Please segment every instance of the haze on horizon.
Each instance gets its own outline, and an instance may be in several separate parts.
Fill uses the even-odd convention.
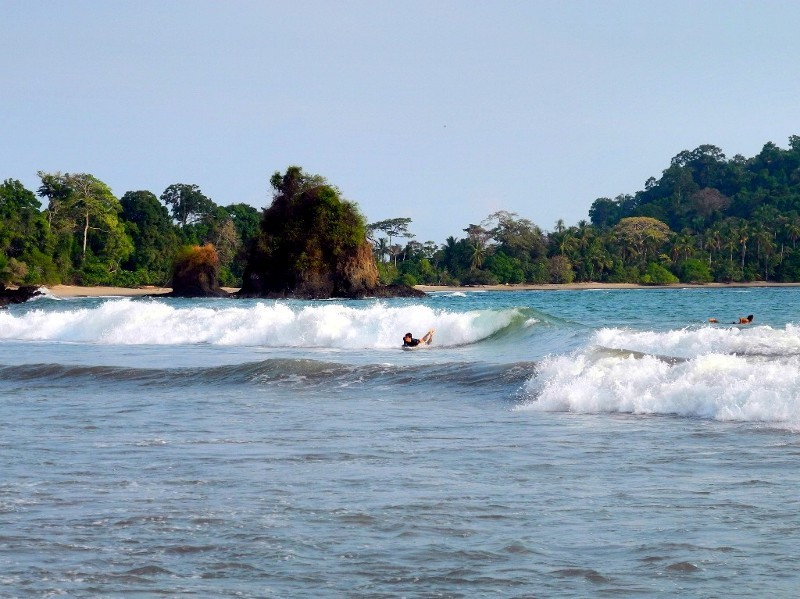
[[[261,208],[269,201],[269,176],[293,164],[325,177],[358,205],[369,221],[410,216],[418,240],[440,243],[497,210],[510,210],[550,231],[558,218],[570,225],[587,218],[593,200],[641,190],[648,176],[658,177],[674,155],[706,143],[718,146],[728,156],[753,156],[769,141],[786,148],[789,135],[800,134],[800,66],[800,6],[790,1],[742,2],[680,0],[672,3],[505,1],[487,3],[355,0],[344,4],[309,0],[292,3],[185,1],[52,2],[0,0],[0,113],[3,125],[0,179],[14,178],[36,191],[38,171],[89,172],[108,184],[117,196],[144,188],[158,195],[172,183],[195,183],[220,206],[243,201]]]

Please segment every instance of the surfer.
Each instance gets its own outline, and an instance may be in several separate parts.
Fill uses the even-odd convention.
[[[421,345],[430,345],[433,337],[434,329],[430,329],[421,339],[415,339],[410,332],[406,333],[403,338],[403,347],[417,347]]]
[[[731,324],[736,324],[745,325],[750,324],[754,318],[752,314],[745,317],[740,317],[735,321]],[[718,319],[714,318],[709,318],[708,321],[710,323],[718,323]]]

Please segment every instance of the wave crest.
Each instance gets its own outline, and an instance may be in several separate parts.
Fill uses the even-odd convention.
[[[778,422],[798,426],[800,422],[800,329],[788,324],[786,329],[777,331],[766,327],[745,330],[704,328],[693,330],[658,332],[634,332],[616,329],[605,329],[596,333],[592,344],[570,355],[549,357],[538,364],[537,374],[526,383],[525,390],[528,399],[518,409],[596,413],[668,414],[726,421]]]
[[[312,304],[280,302],[218,307],[193,306],[179,307],[162,300],[135,300],[127,298],[105,301],[96,307],[53,310],[34,309],[20,314],[0,313],[0,339],[9,340],[72,342],[127,345],[208,344],[239,346],[332,348],[394,348],[400,346],[403,333],[410,331],[419,336],[432,327],[436,329],[435,345],[441,347],[471,344],[489,338],[523,318],[523,310],[513,308],[454,312],[419,304],[394,306],[381,302],[362,304],[356,307],[334,303]]]

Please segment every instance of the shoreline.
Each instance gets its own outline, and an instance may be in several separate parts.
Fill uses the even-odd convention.
[[[171,288],[158,287],[152,286],[133,288],[102,286],[55,285],[51,286],[41,286],[50,295],[60,298],[99,297],[111,296],[134,297],[149,295],[159,295],[171,292]]]
[[[587,290],[643,289],[730,288],[800,287],[800,282],[785,283],[756,281],[757,282],[723,283],[708,283],[702,284],[680,283],[665,285],[647,285],[632,283],[610,283],[588,282],[561,284],[523,284],[456,286],[416,285],[416,289],[426,292],[444,291],[450,292],[491,291],[553,291],[570,290],[574,291]]]
[[[723,283],[655,285],[645,285],[630,283],[603,283],[590,282],[586,283],[550,284],[477,285],[473,286],[418,285],[414,288],[424,292],[465,292],[488,291],[564,291],[638,289],[735,288],[796,287],[800,287],[800,282],[787,283],[769,282]],[[72,285],[56,285],[52,286],[41,286],[50,294],[59,298],[100,297],[137,297],[149,295],[162,295],[170,292],[172,288],[151,286],[134,288],[99,286],[95,287],[88,287]],[[231,293],[235,293],[239,288],[222,288]]]

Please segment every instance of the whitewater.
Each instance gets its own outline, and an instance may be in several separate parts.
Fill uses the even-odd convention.
[[[39,298],[0,312],[0,595],[9,597],[74,596],[356,597],[793,596],[800,579],[793,566],[797,544],[800,420],[800,288],[433,292],[425,299],[300,301],[142,298]],[[418,336],[435,328],[433,346],[408,353],[400,348],[405,331]],[[728,324],[751,312],[756,319],[748,326]]]

